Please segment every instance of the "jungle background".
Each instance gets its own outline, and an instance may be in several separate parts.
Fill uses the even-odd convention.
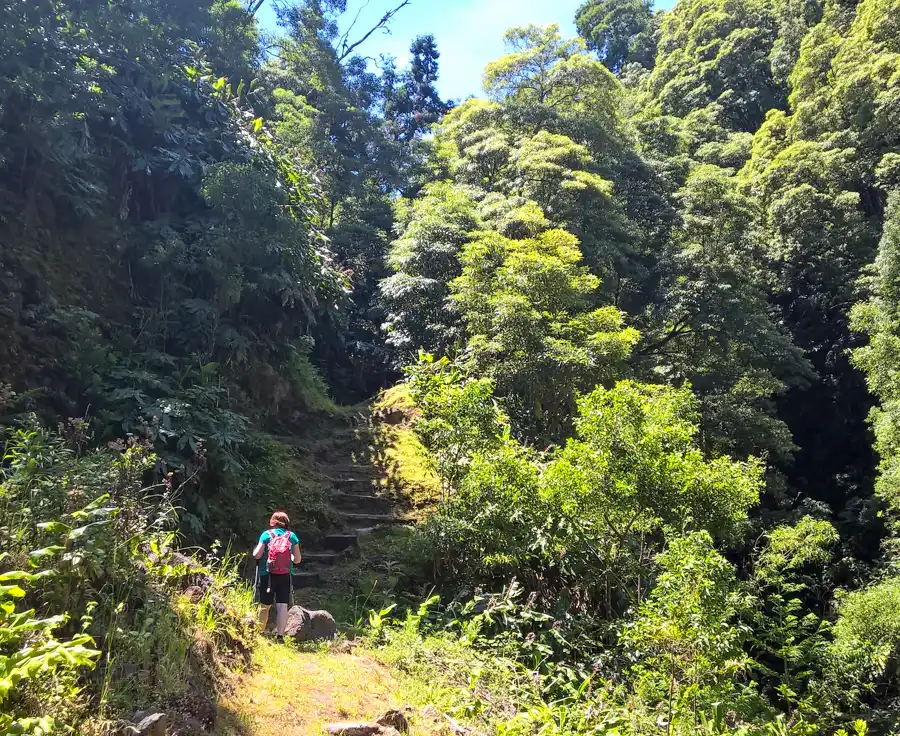
[[[357,41],[387,28],[408,2],[390,6],[375,27],[346,30],[346,0],[279,2],[277,31],[260,28],[260,0],[40,0],[0,7],[0,421],[4,446],[0,496],[0,733],[106,732],[151,705],[191,714],[182,730],[211,725],[203,710],[270,646],[257,641],[242,556],[273,509],[286,508],[313,553],[349,535],[351,549],[330,574],[312,572],[310,599],[334,608],[345,630],[398,672],[441,685],[414,696],[464,730],[499,734],[897,733],[900,696],[900,5],[896,0],[683,0],[664,12],[647,0],[588,0],[577,10],[575,38],[550,25],[510,28],[506,54],[484,68],[482,97],[443,100],[436,87],[442,59],[433,35],[410,39],[409,63],[359,56]],[[341,510],[353,482],[384,512]],[[202,581],[199,596],[187,601],[184,586]]]

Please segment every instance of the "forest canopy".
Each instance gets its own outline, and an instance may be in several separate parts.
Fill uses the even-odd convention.
[[[0,495],[0,576],[29,550],[12,521],[13,476],[23,489],[22,432],[57,426],[79,464],[97,450],[144,446],[143,477],[178,488],[179,534],[196,543],[248,535],[248,516],[292,500],[274,479],[274,439],[330,427],[329,418],[402,382],[416,408],[415,432],[442,487],[434,513],[415,531],[429,574],[409,583],[409,596],[437,588],[481,650],[529,669],[541,683],[541,705],[523,701],[498,733],[892,734],[900,723],[900,0],[681,0],[664,12],[647,0],[587,0],[576,10],[574,38],[555,25],[511,27],[503,37],[506,52],[483,70],[483,95],[448,101],[438,91],[443,58],[433,34],[410,39],[408,63],[364,58],[355,42],[386,29],[407,3],[392,5],[374,28],[352,28],[353,3],[324,0],[278,2],[278,30],[261,28],[258,1],[40,0],[0,6],[0,423],[6,446]],[[482,618],[472,596],[517,592],[504,617]],[[15,516],[25,529],[51,520]]]

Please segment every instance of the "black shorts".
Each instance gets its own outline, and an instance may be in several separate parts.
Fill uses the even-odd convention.
[[[273,603],[286,604],[291,604],[291,574],[275,575],[266,574],[259,577],[259,600],[262,605],[272,605]]]

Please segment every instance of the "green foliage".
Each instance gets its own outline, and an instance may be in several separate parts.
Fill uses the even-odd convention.
[[[94,641],[88,634],[79,634],[61,641],[54,635],[68,620],[65,614],[47,618],[39,618],[35,609],[16,611],[15,599],[25,598],[26,591],[20,584],[40,584],[55,574],[55,569],[47,568],[32,572],[17,570],[0,573],[0,674],[0,706],[10,699],[14,700],[19,688],[38,676],[49,681],[68,679],[81,668],[93,667],[101,653],[93,648]],[[6,705],[0,716],[0,731],[4,734],[36,734],[47,733],[64,725],[51,714],[28,717],[19,707]],[[37,568],[45,550],[36,550],[28,554]],[[6,551],[0,558],[0,565],[10,555]],[[77,688],[72,687],[69,697],[77,695]]]
[[[510,53],[486,66],[483,81],[485,90],[495,99],[508,101],[516,105],[541,105],[553,110],[567,107],[569,114],[584,109],[588,115],[587,105],[597,99],[614,95],[616,90],[613,78],[608,71],[586,54],[584,43],[579,39],[563,39],[556,25],[542,27],[532,25],[508,30],[503,39]]]
[[[462,357],[475,372],[493,378],[514,417],[517,429],[535,437],[559,437],[573,409],[576,393],[612,377],[620,370],[638,337],[636,330],[623,326],[623,315],[613,307],[590,309],[600,282],[580,265],[581,255],[575,237],[561,230],[549,230],[532,239],[512,240],[491,232],[467,244],[462,254],[463,274],[451,284],[452,298],[465,321],[469,339]]]
[[[766,275],[754,223],[756,214],[753,201],[743,196],[727,170],[711,165],[698,165],[677,194],[681,207],[681,229],[673,234],[670,253],[661,262],[661,299],[655,309],[646,342],[638,350],[652,362],[652,370],[674,383],[689,380],[702,399],[707,445],[716,450],[741,455],[765,452],[778,459],[789,459],[794,448],[789,428],[775,415],[774,396],[813,377],[808,362],[781,326],[766,299]]]
[[[720,116],[719,123],[731,129],[753,132],[763,120],[768,109],[784,107],[787,89],[774,79],[770,57],[779,34],[773,0],[754,0],[738,3],[721,0],[684,0],[663,17],[656,61],[647,83],[648,89],[664,114],[684,115],[716,103]]]
[[[438,76],[439,54],[434,35],[416,37],[410,47],[411,60],[409,67],[402,73],[398,75],[393,67],[383,70],[384,98],[383,108],[386,125],[392,137],[402,144],[413,145],[448,111],[450,105],[441,99],[435,86]]]
[[[763,468],[758,460],[736,462],[725,456],[706,459],[697,446],[697,402],[689,390],[620,382],[612,390],[598,388],[579,402],[578,439],[571,439],[547,470],[546,492],[567,516],[590,524],[612,542],[611,548],[632,545],[632,538],[668,527],[679,531],[687,527],[703,528],[722,538],[736,534],[751,507],[759,501]]]
[[[854,307],[852,314],[853,329],[869,334],[869,344],[856,350],[853,357],[855,363],[865,372],[869,389],[880,399],[880,406],[873,409],[870,416],[876,439],[875,445],[881,459],[880,474],[876,484],[876,491],[888,508],[896,536],[897,526],[900,521],[900,487],[898,483],[898,462],[900,458],[900,402],[895,368],[900,352],[900,281],[898,271],[900,264],[900,194],[894,193],[889,200],[884,231],[876,259],[870,284],[872,295],[869,300]]]
[[[886,730],[897,727],[897,705],[900,701],[900,674],[898,670],[898,656],[900,652],[900,579],[891,577],[849,594],[840,603],[838,617],[834,627],[834,640],[830,648],[831,661],[827,674],[827,695],[846,707],[860,710]]]
[[[682,0],[663,14],[643,0],[586,0],[576,13],[580,38],[564,39],[557,26],[511,28],[505,54],[484,69],[485,95],[452,108],[438,94],[439,53],[433,35],[414,39],[405,70],[386,58],[373,72],[341,18],[344,0],[278,3],[282,36],[263,47],[253,5],[233,0],[96,2],[6,3],[0,13],[0,369],[0,424],[9,430],[0,484],[0,732],[80,729],[155,702],[175,703],[195,686],[214,692],[223,670],[245,662],[251,601],[228,559],[210,558],[209,570],[172,553],[176,503],[191,537],[248,532],[252,516],[288,502],[312,537],[335,519],[297,432],[322,433],[342,401],[364,400],[405,365],[417,420],[392,450],[439,474],[444,498],[420,530],[377,541],[355,563],[361,582],[380,574],[399,596],[433,576],[455,599],[443,607],[431,596],[396,625],[390,603],[370,619],[375,638],[396,661],[433,679],[454,716],[499,733],[693,733],[777,736],[896,730],[898,709],[897,476],[898,247],[900,164],[900,5],[897,0]],[[881,464],[877,476],[864,419],[869,415]],[[33,409],[60,428],[48,433],[27,416]],[[195,604],[182,597],[187,583],[201,581]],[[881,509],[891,537],[882,545]]]
[[[443,351],[453,344],[457,319],[446,303],[449,282],[460,274],[459,252],[478,223],[474,202],[468,191],[443,183],[435,183],[426,189],[422,198],[416,200],[405,214],[401,212],[401,236],[392,246],[388,260],[396,273],[380,283],[380,290],[388,311],[386,327],[389,342],[411,356],[419,349]]]
[[[145,488],[141,479],[157,461],[146,444],[131,440],[112,449],[87,453],[79,448],[87,422],[72,420],[66,430],[51,434],[36,425],[15,431],[6,441],[0,497],[0,537],[4,550],[0,563],[0,695],[3,733],[47,733],[69,726],[99,725],[157,701],[183,698],[197,678],[214,688],[226,667],[241,664],[254,632],[244,621],[251,607],[249,590],[238,583],[233,560],[225,560],[214,574],[190,558],[172,554],[173,501],[178,489],[169,485]],[[199,585],[202,596],[197,605],[180,603],[181,592],[190,584]],[[205,659],[187,658],[193,642],[204,641],[213,653]]]
[[[491,379],[485,378],[469,380],[445,358],[435,361],[431,354],[422,354],[418,363],[408,368],[410,393],[421,413],[415,424],[415,430],[425,446],[432,450],[437,472],[441,478],[444,490],[457,487],[467,471],[467,463],[479,453],[491,451],[499,446],[507,433],[507,419],[494,398],[494,385]]]
[[[746,666],[746,657],[740,649],[740,639],[746,632],[732,623],[740,604],[733,567],[714,549],[712,539],[707,532],[696,532],[672,541],[658,559],[661,571],[648,598],[641,603],[634,620],[625,624],[621,637],[626,648],[637,656],[638,662],[633,668],[635,692],[645,701],[666,703],[665,724],[669,733],[683,729],[681,722],[688,721],[694,729],[699,725],[698,712],[711,712],[722,698],[729,698],[735,687],[733,680]]]
[[[583,612],[589,599],[593,613],[612,619],[640,597],[660,532],[694,527],[725,536],[735,533],[760,495],[762,468],[757,461],[737,463],[724,456],[707,460],[694,444],[697,433],[695,401],[689,392],[623,382],[610,390],[598,389],[580,402],[579,439],[570,439],[564,448],[546,458],[537,458],[509,438],[498,441],[499,419],[491,418],[489,441],[464,446],[460,439],[451,447],[471,453],[466,460],[466,471],[451,502],[441,508],[426,530],[450,579],[504,580],[515,573],[549,608]]]
[[[3,77],[11,81],[0,94],[0,187],[6,195],[0,230],[11,246],[0,256],[10,287],[3,313],[7,349],[0,358],[13,383],[33,385],[35,375],[54,374],[53,388],[31,402],[48,416],[88,413],[96,439],[107,442],[128,433],[153,440],[166,470],[192,482],[185,490],[188,529],[201,532],[217,477],[239,473],[245,466],[249,422],[333,409],[310,361],[310,335],[320,323],[337,324],[345,287],[313,219],[319,202],[318,187],[291,152],[281,147],[249,105],[258,103],[260,89],[248,90],[260,57],[256,21],[239,2],[214,2],[186,9],[167,3],[143,2],[135,9],[69,2],[3,9],[4,45],[19,50],[4,62]]]
[[[772,530],[756,558],[748,589],[759,607],[746,610],[752,632],[750,650],[755,660],[753,667],[759,672],[764,690],[771,688],[789,709],[814,710],[809,691],[810,678],[822,672],[828,645],[829,625],[816,610],[819,602],[826,600],[829,593],[824,573],[838,539],[837,532],[829,522],[805,516],[795,526],[779,526]]]
[[[653,3],[649,0],[591,0],[581,5],[576,14],[576,22],[579,33],[591,49],[597,52],[604,65],[613,72],[620,72],[625,64],[634,62],[652,69],[656,55],[656,35],[659,24],[659,16],[652,13]]]

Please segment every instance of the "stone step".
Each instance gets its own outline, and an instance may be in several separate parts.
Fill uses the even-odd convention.
[[[358,546],[358,541],[357,534],[353,533],[345,533],[341,534],[333,534],[329,535],[324,538],[324,546],[326,549],[338,552],[353,548]]]
[[[329,479],[329,483],[336,491],[356,494],[369,494],[378,489],[379,486],[376,478],[367,477],[363,478]]]
[[[379,480],[378,474],[366,473],[363,474],[349,474],[345,476],[326,476],[324,480],[329,483],[339,486],[350,487],[371,485]]]
[[[342,517],[349,522],[355,524],[359,523],[371,526],[382,524],[396,524],[407,523],[407,519],[390,514],[357,513],[351,512],[342,512]]]
[[[319,572],[306,570],[308,571],[296,572],[292,574],[292,584],[294,589],[312,587],[314,587],[322,583],[322,579]]]
[[[386,497],[372,494],[362,494],[343,492],[331,492],[331,502],[337,509],[350,511],[355,510],[376,513],[389,511],[392,504],[391,499]]]
[[[322,565],[329,566],[334,565],[341,561],[344,557],[343,552],[307,552],[302,555],[302,559],[303,563],[314,563],[318,565]]]
[[[338,464],[333,465],[326,465],[322,468],[326,475],[332,480],[343,480],[354,479],[375,478],[379,473],[378,469],[368,465]]]

